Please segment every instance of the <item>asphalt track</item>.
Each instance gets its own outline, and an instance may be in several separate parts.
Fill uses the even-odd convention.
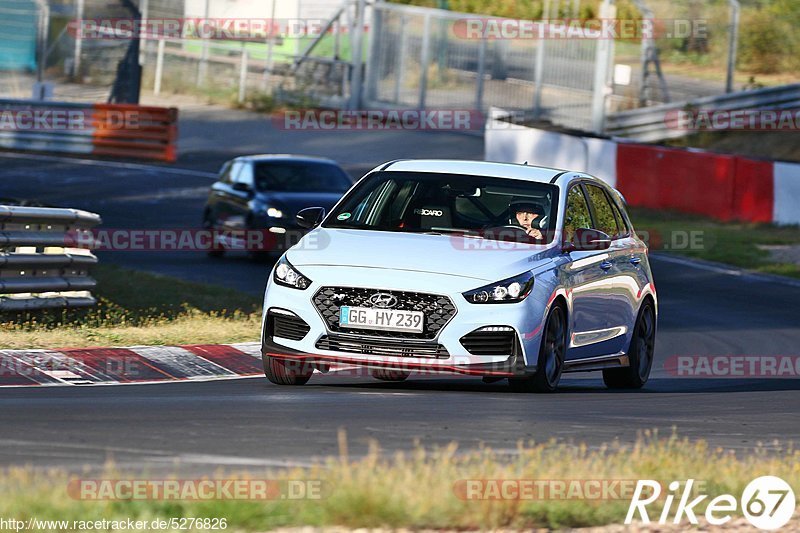
[[[409,449],[418,440],[423,446],[458,441],[463,450],[484,444],[512,451],[519,440],[603,443],[616,439],[629,443],[646,430],[708,440],[711,444],[745,450],[760,444],[800,442],[800,382],[796,379],[695,379],[671,375],[662,366],[674,355],[800,355],[800,284],[750,275],[664,256],[652,260],[661,304],[654,377],[643,392],[610,392],[595,375],[565,378],[558,394],[530,395],[510,393],[504,384],[485,384],[474,378],[414,377],[404,384],[378,383],[367,378],[318,376],[303,388],[278,387],[259,379],[193,383],[0,390],[0,465],[99,466],[111,458],[121,467],[210,471],[218,467],[255,469],[289,463],[304,464],[337,451],[337,431],[347,430],[351,455],[365,452],[369,439],[376,439],[385,450]],[[212,171],[232,152],[208,152],[198,139],[198,147],[176,166],[190,171],[136,165],[84,163],[56,158],[0,156],[0,197],[34,198],[43,202],[98,211],[109,228],[160,228],[195,227]],[[348,139],[310,137],[293,150],[241,148],[241,152],[292,151],[337,156],[354,175],[384,160],[415,155],[481,158],[481,140],[454,134],[400,134],[371,140],[353,135]],[[197,253],[105,252],[100,260],[261,293],[268,267],[235,256],[217,262]],[[370,143],[369,154],[352,146],[359,142]]]

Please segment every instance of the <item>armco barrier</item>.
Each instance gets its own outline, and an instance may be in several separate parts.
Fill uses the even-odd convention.
[[[147,159],[174,162],[177,157],[177,109],[123,104],[93,104],[43,101],[0,100],[0,149],[55,152],[93,156]]]
[[[606,120],[605,129],[607,134],[626,138],[633,141],[644,142],[652,142],[683,137],[695,132],[679,125],[678,113],[692,110],[710,112],[719,110],[726,111],[736,111],[758,109],[767,109],[772,111],[797,109],[800,104],[800,83],[705,97],[686,102],[676,102],[624,111],[609,115]]]
[[[85,232],[101,222],[99,215],[79,210],[65,209],[7,206],[0,205],[0,311],[16,311],[32,309],[67,307],[84,307],[94,305],[96,301],[89,291],[97,284],[89,275],[89,267],[97,262],[97,258],[87,249],[69,248],[68,243],[76,241],[77,232]],[[90,243],[93,239],[83,236],[79,242]]]
[[[758,160],[723,154],[634,143],[611,139],[587,138],[506,123],[496,116],[487,121],[485,140],[485,159],[492,161],[522,163],[587,172],[602,179],[622,192],[630,205],[679,211],[707,216],[726,221],[734,220],[783,224],[800,224],[800,164]]]

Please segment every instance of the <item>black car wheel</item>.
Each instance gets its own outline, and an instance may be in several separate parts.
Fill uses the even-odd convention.
[[[298,361],[286,361],[269,356],[263,356],[262,358],[265,375],[270,382],[280,385],[290,385],[297,386],[306,384],[312,376],[314,369],[311,365]]]
[[[555,391],[561,376],[566,353],[567,339],[567,329],[566,312],[562,304],[556,302],[548,315],[544,329],[538,360],[537,369],[533,375],[525,378],[510,378],[509,382],[513,390],[524,392],[546,393]]]
[[[640,310],[633,333],[628,353],[629,367],[607,369],[603,371],[603,378],[605,383],[609,388],[636,389],[643,387],[648,380],[652,368],[656,330],[656,319],[653,304],[647,299]]]
[[[225,251],[223,247],[213,238],[212,247],[207,251],[207,255],[212,258],[219,258],[224,256]],[[203,229],[213,231],[215,228],[214,222],[210,213],[206,213],[204,217],[203,224]]]

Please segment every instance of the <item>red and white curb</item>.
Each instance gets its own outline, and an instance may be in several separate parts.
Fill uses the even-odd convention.
[[[53,350],[0,350],[0,387],[157,383],[180,381],[195,381],[249,377],[263,375],[259,343],[240,343],[225,345],[146,346],[119,348],[84,348]]]

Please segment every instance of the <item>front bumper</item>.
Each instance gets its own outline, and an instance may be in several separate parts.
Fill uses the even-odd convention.
[[[303,266],[298,269],[313,281],[307,290],[298,290],[274,284],[270,276],[265,296],[262,335],[262,356],[312,364],[324,369],[331,365],[355,365],[364,367],[502,377],[523,376],[534,372],[541,339],[541,317],[545,315],[544,305],[533,294],[519,304],[469,304],[460,293],[485,283],[479,280],[470,280],[432,273],[403,273],[402,277],[382,269]],[[405,339],[384,335],[350,334],[332,330],[312,300],[323,286],[370,288],[376,291],[413,291],[448,296],[456,309],[456,313],[431,339]],[[491,355],[475,353],[474,346],[470,345],[472,353],[465,346],[464,338],[484,327],[504,327],[514,334],[514,342],[506,352],[500,353],[495,349]],[[284,331],[275,336],[268,318],[274,309],[283,314],[290,313],[309,327],[301,339],[299,333],[291,340]],[[330,348],[347,344],[347,350]],[[360,353],[353,353],[359,346],[363,348]]]

